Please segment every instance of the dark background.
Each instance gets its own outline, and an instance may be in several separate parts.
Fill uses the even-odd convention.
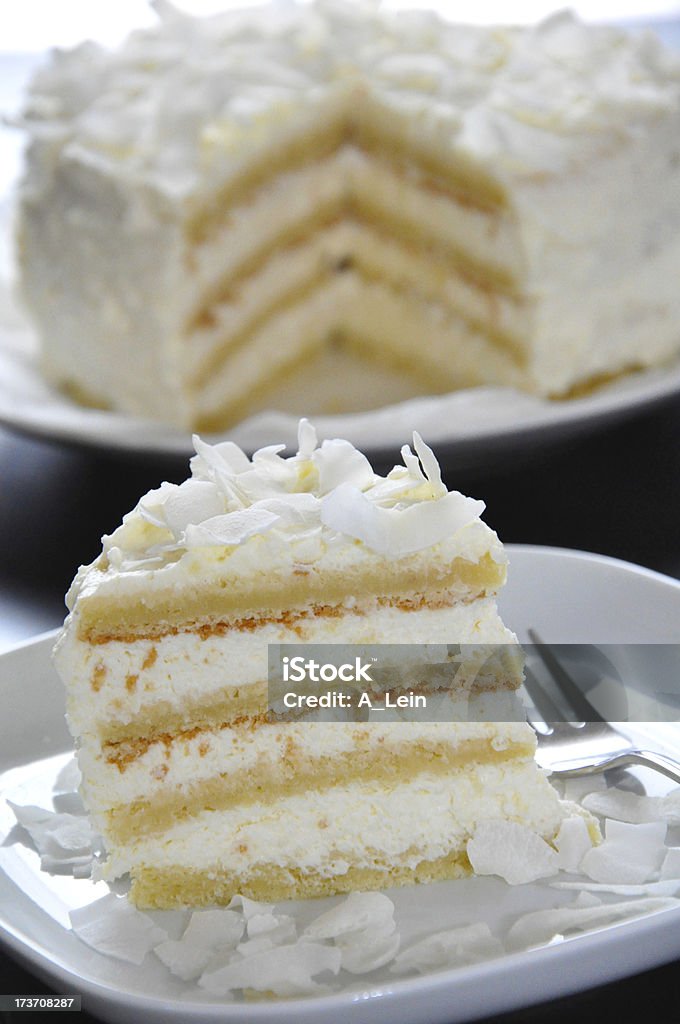
[[[488,469],[482,453],[473,469],[457,470],[455,454],[437,445],[447,486],[484,499],[487,505],[486,519],[506,542],[541,544],[580,549],[622,558],[680,578],[680,399],[672,399],[619,423],[593,426],[592,432],[573,439],[538,435],[529,440],[508,443],[504,458],[494,457]],[[101,535],[112,530],[143,493],[165,478],[179,482],[187,475],[187,460],[110,454],[19,437],[0,430],[0,643],[7,644],[60,624],[64,615],[63,596],[78,565],[91,560],[99,552]],[[547,1004],[493,1018],[494,1024],[564,1024],[575,1019],[660,1024],[680,1021],[680,963],[674,963],[619,982]],[[38,994],[50,991],[30,973],[0,951],[0,993]],[[27,1022],[34,1013],[0,1013],[0,1024]],[[92,1022],[86,1004],[83,1013],[60,1013],[59,1021]],[[389,453],[389,463],[373,460],[377,469],[383,471],[399,460],[397,452]],[[640,608],[641,617],[654,615],[654,608]]]

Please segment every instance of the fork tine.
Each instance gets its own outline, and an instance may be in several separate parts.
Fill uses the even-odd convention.
[[[564,715],[557,707],[551,698],[543,688],[530,668],[525,664],[524,673],[524,685],[536,708],[546,724],[549,724],[564,720]]]
[[[578,716],[578,720],[586,722],[602,722],[606,721],[587,699],[578,686],[556,657],[551,649],[538,635],[535,630],[529,628],[528,632],[532,642],[535,646],[536,652],[550,672],[565,698],[571,706],[573,712]]]

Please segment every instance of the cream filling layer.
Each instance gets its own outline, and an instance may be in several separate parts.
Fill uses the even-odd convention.
[[[516,227],[509,216],[498,211],[490,213],[459,202],[452,195],[440,194],[419,185],[416,171],[411,180],[387,162],[346,144],[331,156],[280,174],[266,181],[253,194],[251,199],[229,208],[222,227],[213,231],[210,238],[188,250],[188,261],[194,273],[200,309],[205,295],[212,292],[241,268],[304,223],[334,214],[351,217],[356,210],[379,213],[389,222],[412,227],[416,238],[426,237],[432,245],[460,257],[465,265],[488,268],[506,279],[520,277],[523,267],[522,254],[517,245]]]
[[[244,878],[256,866],[269,864],[317,872],[326,877],[345,873],[349,867],[400,862],[413,867],[422,860],[434,860],[462,848],[480,822],[506,818],[520,822],[552,839],[566,813],[555,791],[533,763],[502,765],[474,765],[445,777],[422,774],[410,781],[391,788],[369,780],[286,797],[273,804],[255,803],[218,812],[209,812],[168,829],[160,841],[157,836],[142,837],[111,850],[105,871],[109,879],[137,869],[181,867],[198,871],[225,869]]]
[[[467,604],[407,611],[390,605],[366,609],[359,600],[337,617],[303,617],[291,626],[277,622],[264,623],[251,630],[228,629],[215,633],[175,632],[154,640],[118,641],[92,645],[77,638],[77,617],[72,617],[56,648],[55,661],[62,677],[69,680],[67,707],[70,727],[76,736],[110,731],[112,724],[123,725],[157,708],[181,712],[186,708],[208,705],[227,688],[245,688],[267,683],[269,643],[389,644],[515,643],[515,636],[502,625],[493,596]]]
[[[313,359],[336,331],[348,337],[355,356],[395,364],[438,392],[484,384],[521,384],[527,376],[515,351],[470,325],[465,319],[438,302],[422,302],[384,282],[367,280],[358,273],[349,271],[312,290],[308,295],[272,316],[250,335],[247,344],[230,353],[227,346],[222,360],[203,385],[195,389],[192,398],[196,420],[208,429],[241,414],[245,395],[276,383],[290,367]]]
[[[188,380],[199,385],[222,354],[241,344],[248,343],[253,333],[276,313],[309,298],[312,291],[329,283],[340,267],[353,267],[363,277],[409,293],[413,301],[434,304],[450,315],[459,315],[474,329],[486,333],[512,350],[522,351],[530,332],[527,307],[517,299],[497,291],[492,282],[485,286],[459,272],[451,261],[439,258],[436,253],[400,239],[378,224],[350,219],[312,227],[305,237],[273,252],[260,267],[217,290],[214,298],[208,296],[197,315],[186,341],[192,364],[187,369]],[[342,309],[338,313],[338,325],[342,326],[343,314]],[[214,258],[228,260],[227,251]]]
[[[140,754],[121,768],[111,759],[111,749],[101,746],[91,735],[83,738],[78,755],[89,810],[95,815],[142,800],[151,803],[157,799],[187,793],[196,785],[224,774],[242,778],[277,769],[282,778],[292,779],[300,765],[315,762],[328,766],[335,760],[357,754],[379,760],[390,750],[398,757],[454,756],[466,750],[474,750],[475,760],[484,760],[485,756],[531,757],[536,746],[535,733],[525,722],[494,723],[490,722],[373,722],[367,723],[340,722],[261,724],[256,729],[243,725],[203,731],[160,740],[142,748]]]

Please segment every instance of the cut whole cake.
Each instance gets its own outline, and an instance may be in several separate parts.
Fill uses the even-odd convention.
[[[85,402],[203,430],[218,429],[264,406],[313,413],[373,408],[409,396],[483,384],[518,387],[542,396],[568,396],[629,370],[668,362],[680,349],[680,142],[680,63],[652,36],[581,24],[565,12],[527,29],[455,26],[426,11],[389,13],[369,5],[322,0],[309,5],[283,4],[196,20],[158,2],[161,24],[135,34],[115,53],[89,43],[56,55],[34,79],[24,119],[31,137],[21,194],[20,261],[25,301],[42,341],[42,364],[48,378]]]
[[[197,438],[190,479],[149,492],[105,541],[99,559],[79,571],[67,599],[71,610],[54,655],[66,688],[68,723],[77,742],[83,797],[106,847],[105,877],[131,874],[131,898],[142,907],[227,903],[235,893],[276,900],[454,877],[470,872],[466,844],[482,821],[509,820],[527,825],[550,842],[567,812],[534,760],[535,736],[526,722],[380,720],[280,721],[268,714],[268,646],[286,644],[508,645],[516,651],[516,639],[499,618],[494,597],[506,574],[506,558],[496,535],[479,519],[483,504],[444,487],[433,452],[415,435],[416,455],[405,445],[403,465],[377,477],[364,456],[345,440],[317,442],[314,430],[302,420],[297,455],[283,459],[280,446],[262,449],[250,459],[230,441],[211,447]],[[503,692],[518,687],[522,673],[515,660],[486,684]]]

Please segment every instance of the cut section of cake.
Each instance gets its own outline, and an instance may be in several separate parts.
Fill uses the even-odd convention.
[[[202,430],[219,429],[262,407],[315,414],[373,408],[410,396],[484,384],[518,387],[542,396],[564,396],[623,372],[668,361],[680,350],[680,291],[675,287],[680,254],[680,63],[649,34],[630,35],[611,27],[582,25],[566,12],[526,29],[453,25],[426,11],[386,12],[373,5],[320,0],[310,4],[278,4],[201,19],[159,3],[160,25],[135,34],[115,53],[88,43],[69,52],[58,51],[33,82],[24,119],[31,138],[21,195],[20,258],[25,302],[42,340],[42,364],[48,379],[87,402]]]
[[[190,479],[149,492],[105,541],[99,559],[79,571],[67,599],[71,611],[55,650],[56,665],[65,683],[68,720],[78,747],[84,798],[108,851],[104,872],[109,879],[130,872],[132,900],[144,908],[225,903],[236,893],[276,900],[446,878],[470,872],[465,846],[480,822],[499,819],[524,823],[550,841],[565,815],[565,808],[533,760],[535,736],[525,722],[453,721],[278,721],[268,713],[268,646],[286,644],[508,645],[516,651],[516,639],[499,619],[494,596],[506,577],[506,558],[497,537],[480,519],[484,504],[445,488],[433,452],[414,434],[415,452],[403,446],[403,464],[381,478],[354,446],[340,439],[318,443],[312,426],[301,421],[298,454],[284,459],[281,446],[262,449],[249,458],[230,441],[211,447],[197,438]],[[522,679],[516,658],[483,685],[510,692]]]

